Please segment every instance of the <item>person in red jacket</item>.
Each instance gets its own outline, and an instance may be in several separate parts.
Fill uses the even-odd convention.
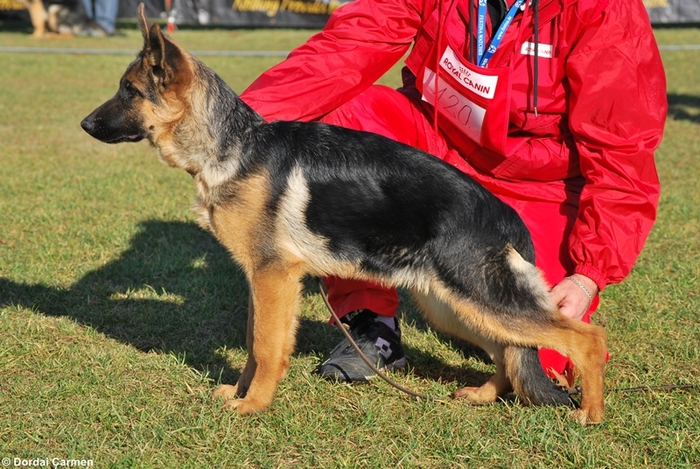
[[[465,0],[356,0],[337,9],[323,30],[292,52],[286,60],[259,76],[240,97],[268,120],[315,120],[380,134],[429,152],[473,177],[518,212],[532,233],[538,266],[552,287],[551,296],[563,315],[587,321],[599,304],[598,294],[608,285],[622,281],[631,271],[655,220],[660,190],[653,155],[661,140],[667,109],[664,70],[646,11],[641,1],[575,0]],[[326,279],[332,306],[365,352],[383,368],[400,368],[406,361],[395,316],[399,305],[396,291],[365,282],[330,277]],[[373,374],[344,340],[320,367],[321,376],[346,381],[364,381]],[[572,378],[572,366],[568,359],[551,350],[539,351],[544,371]],[[397,90],[374,83],[408,53],[402,73],[403,86]]]

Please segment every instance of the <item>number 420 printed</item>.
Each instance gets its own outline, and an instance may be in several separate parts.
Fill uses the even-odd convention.
[[[441,112],[451,123],[459,128],[470,138],[479,144],[480,140],[482,127],[486,110],[482,107],[465,97],[443,80],[439,80],[438,85],[439,89],[437,94],[438,98],[438,102],[437,106]],[[435,107],[435,74],[431,69],[426,69],[423,79],[423,99]]]

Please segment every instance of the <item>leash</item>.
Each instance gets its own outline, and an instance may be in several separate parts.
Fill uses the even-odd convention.
[[[363,361],[368,365],[373,372],[383,380],[393,387],[404,393],[417,398],[429,401],[446,403],[448,400],[419,393],[411,390],[394,381],[376,367],[368,357],[364,354],[339,318],[330,304],[325,287],[321,279],[317,277],[316,279],[321,296],[335,323]],[[667,384],[669,385],[646,386],[606,389],[605,394],[618,393],[628,393],[650,391],[663,391],[693,389],[700,387],[698,384]],[[570,397],[582,394],[580,385],[572,388],[564,389]]]

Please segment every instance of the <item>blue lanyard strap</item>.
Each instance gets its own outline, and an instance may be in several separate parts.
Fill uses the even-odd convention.
[[[476,63],[479,64],[481,61],[484,53],[485,47],[485,30],[486,22],[487,4],[487,0],[478,0],[477,32],[477,59]]]
[[[492,39],[489,45],[488,50],[484,51],[485,34],[486,0],[479,0],[478,17],[477,44],[477,62],[480,67],[486,67],[488,63],[498,48],[508,28],[512,22],[517,12],[527,0],[517,0],[509,10]]]

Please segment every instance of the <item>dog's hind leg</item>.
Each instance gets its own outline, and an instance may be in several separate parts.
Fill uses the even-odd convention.
[[[605,362],[607,348],[605,329],[563,316],[551,302],[548,290],[541,278],[541,273],[533,264],[526,262],[514,248],[503,250],[512,276],[507,288],[499,281],[486,287],[483,298],[489,299],[490,306],[487,310],[479,311],[472,304],[453,294],[451,290],[443,287],[444,299],[452,305],[463,320],[479,330],[489,338],[500,343],[532,350],[527,354],[512,350],[521,356],[506,357],[506,370],[513,385],[525,391],[525,398],[535,402],[540,399],[531,389],[527,374],[517,372],[525,363],[525,369],[534,370],[534,349],[538,347],[551,348],[569,357],[580,372],[582,388],[581,407],[575,411],[574,416],[581,423],[599,423],[603,417],[604,401],[603,397]],[[495,265],[503,265],[497,256],[492,259]],[[509,275],[496,278],[509,280]],[[548,391],[543,395],[549,402]],[[515,365],[508,369],[509,362]]]
[[[563,317],[553,306],[544,304],[539,314],[514,316],[507,314],[482,311],[474,304],[454,296],[451,290],[442,288],[442,295],[412,293],[429,319],[437,328],[478,345],[491,355],[497,366],[497,374],[481,388],[467,388],[455,395],[477,402],[488,402],[508,391],[511,384],[525,403],[541,405],[556,404],[570,405],[568,395],[554,386],[547,378],[539,362],[536,347],[552,348],[569,357],[580,372],[584,395],[579,409],[575,411],[574,418],[583,423],[599,423],[603,416],[603,383],[606,345],[605,332],[602,328]],[[499,363],[499,346],[500,356],[505,369]]]
[[[411,294],[428,321],[437,329],[474,344],[481,348],[490,356],[497,368],[496,372],[486,383],[479,387],[463,387],[453,392],[452,397],[465,400],[477,404],[484,404],[491,403],[511,390],[511,385],[506,374],[503,350],[503,346],[484,337],[460,320],[453,308],[432,294],[428,294],[412,289]]]
[[[290,357],[294,349],[301,288],[301,276],[299,267],[287,268],[278,264],[251,275],[250,287],[251,291],[251,303],[249,310],[247,343],[249,355],[246,365],[236,386],[222,385],[214,393],[214,397],[220,397],[226,400],[224,407],[234,409],[241,414],[249,414],[265,410],[270,404],[281,380],[289,367]]]
[[[508,376],[517,392],[530,402],[539,404],[564,403],[563,398],[566,394],[556,397],[555,391],[544,388],[538,389],[533,388],[534,354],[530,351],[531,356],[510,356],[511,353],[520,353],[537,346],[554,349],[569,357],[579,371],[581,379],[582,395],[580,408],[574,411],[573,417],[582,424],[601,422],[604,414],[604,377],[606,349],[606,335],[603,328],[565,317],[556,311],[551,312],[546,320],[529,321],[522,318],[518,321],[496,321],[487,326],[491,336],[496,340],[513,345],[506,355],[506,368]],[[550,396],[554,396],[554,402],[550,401]],[[537,376],[541,372],[541,368],[537,370]],[[543,389],[545,394],[538,396]]]
[[[507,376],[520,396],[524,397],[526,401],[538,404],[564,403],[564,392],[558,396],[550,383],[545,387],[540,386],[544,374],[541,368],[535,368],[534,350],[535,347],[551,348],[569,357],[580,372],[582,392],[581,406],[573,414],[574,418],[584,424],[602,422],[604,410],[604,398],[603,393],[606,349],[606,335],[603,328],[565,317],[555,309],[542,311],[538,318],[523,316],[516,318],[505,316],[500,318],[498,313],[475,314],[473,306],[455,301],[455,308],[467,324],[480,325],[482,334],[499,343],[510,344],[505,357]],[[530,356],[522,354],[529,349]]]
[[[564,392],[547,377],[542,367],[537,349],[509,346],[504,348],[504,358],[506,365],[506,372],[509,381],[512,385],[515,392],[525,404],[534,405],[569,405],[573,404],[567,393]]]
[[[545,374],[540,363],[538,353],[536,349],[508,346],[504,347],[496,343],[482,339],[481,346],[489,354],[496,365],[497,371],[482,387],[465,387],[454,392],[453,397],[462,398],[475,403],[486,403],[491,402],[511,391],[515,392],[524,404],[531,405],[571,405],[572,403],[567,394],[555,385]],[[490,342],[489,346],[483,345]]]
[[[506,374],[506,369],[504,359],[503,348],[497,344],[493,343],[493,348],[481,346],[492,359],[496,366],[496,373],[485,383],[479,387],[465,387],[458,389],[452,393],[452,397],[458,399],[464,399],[469,402],[477,404],[482,404],[491,403],[512,390],[510,381]]]
[[[549,322],[520,322],[518,329],[503,330],[503,340],[531,347],[535,345],[556,350],[570,358],[579,372],[581,379],[582,396],[580,408],[574,411],[573,418],[583,424],[598,423],[602,421],[604,413],[604,377],[607,346],[605,330],[603,328],[565,317],[555,311],[549,318]]]
[[[581,380],[581,407],[574,412],[573,417],[582,424],[602,422],[604,412],[604,377],[607,348],[606,334],[604,328],[568,318],[562,317],[563,327],[557,331],[557,339],[549,343],[544,343],[543,347],[552,348],[569,357],[578,369]]]

